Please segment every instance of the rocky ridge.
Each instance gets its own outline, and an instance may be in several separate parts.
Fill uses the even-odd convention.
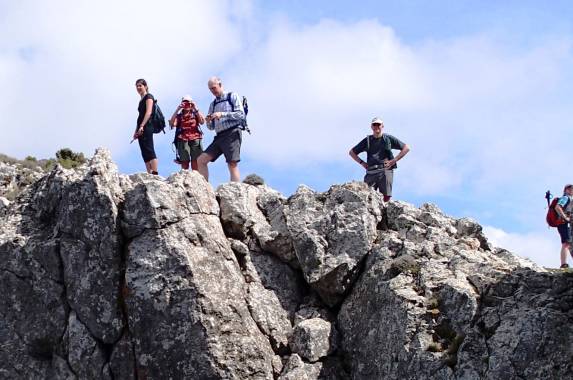
[[[504,250],[491,246],[474,220],[450,218],[433,205],[413,206],[396,200],[385,204],[379,195],[361,183],[336,184],[323,194],[302,186],[289,199],[267,186],[238,183],[223,184],[216,191],[197,173],[181,172],[164,179],[146,175],[121,176],[107,151],[99,149],[89,163],[73,171],[57,167],[0,210],[0,292],[5,295],[0,302],[0,378],[93,379],[566,379],[573,373],[573,275],[549,272]]]
[[[7,207],[18,195],[21,192],[28,186],[32,184],[41,178],[46,174],[42,167],[29,162],[23,161],[19,161],[0,154],[0,159],[4,157],[5,161],[0,160],[0,216],[3,209]]]

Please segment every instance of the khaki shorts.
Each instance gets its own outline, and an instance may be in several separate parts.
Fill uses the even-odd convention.
[[[203,151],[201,139],[186,141],[177,139],[176,146],[179,158],[180,161],[185,162],[189,161],[196,160]]]

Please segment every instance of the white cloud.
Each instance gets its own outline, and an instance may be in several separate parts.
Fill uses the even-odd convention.
[[[571,130],[554,116],[572,118],[570,101],[558,109],[549,99],[568,86],[561,83],[573,57],[570,41],[539,39],[538,46],[518,49],[500,42],[495,35],[486,34],[442,41],[429,41],[411,45],[400,40],[392,30],[375,21],[365,21],[349,24],[326,21],[307,27],[294,27],[283,20],[272,27],[268,37],[261,45],[249,52],[248,67],[236,67],[232,76],[238,78],[237,87],[251,99],[250,122],[256,132],[245,149],[256,158],[275,165],[305,166],[308,161],[330,163],[348,160],[347,151],[369,132],[369,121],[373,115],[381,115],[386,122],[387,133],[396,135],[412,147],[412,152],[402,163],[401,180],[415,185],[422,194],[439,194],[449,191],[459,191],[464,183],[486,194],[499,190],[492,183],[508,188],[516,183],[532,185],[532,172],[541,173],[553,163],[568,158],[568,139],[573,136]],[[559,134],[564,137],[556,141],[538,134],[550,125],[552,135]]]
[[[134,80],[144,76],[168,115],[181,94],[190,93],[204,109],[211,97],[204,82],[211,75],[220,73],[227,88],[248,96],[250,105],[249,123],[254,134],[245,138],[243,166],[255,162],[279,170],[315,167],[337,168],[337,178],[360,179],[362,172],[349,165],[348,150],[370,132],[368,123],[375,114],[385,119],[386,131],[408,143],[413,150],[400,164],[396,186],[419,198],[452,194],[475,205],[477,200],[492,200],[492,210],[508,199],[505,215],[524,215],[524,219],[539,219],[524,210],[523,204],[535,204],[547,188],[558,189],[569,180],[565,171],[554,169],[557,162],[567,162],[573,131],[565,121],[572,119],[573,107],[567,95],[573,82],[568,72],[573,55],[568,38],[538,36],[529,46],[513,44],[507,34],[482,33],[450,39],[409,42],[401,40],[398,33],[374,19],[348,23],[326,20],[308,26],[293,25],[286,16],[270,19],[256,8],[256,1],[215,1],[207,2],[176,0],[161,4],[150,1],[43,1],[3,2],[0,6],[0,35],[9,37],[0,40],[0,85],[6,95],[0,103],[0,152],[22,157],[29,154],[46,157],[65,145],[89,153],[97,146],[108,146],[119,161],[128,151],[141,169],[137,147],[127,144],[134,125],[138,97],[134,89]],[[162,136],[157,142],[167,153],[169,136]]]
[[[490,226],[484,226],[484,232],[491,243],[495,246],[504,248],[514,253],[531,260],[542,266],[554,268],[559,267],[560,263],[560,243],[559,236],[555,228],[548,229],[537,232],[523,233],[509,233],[501,229]],[[571,256],[567,259],[571,262]]]
[[[135,123],[138,98],[134,86],[135,80],[141,77],[146,78],[150,86],[150,91],[160,99],[166,113],[171,113],[171,103],[185,93],[197,94],[206,92],[206,79],[221,69],[227,61],[241,50],[240,24],[250,13],[249,2],[241,2],[239,6],[226,1],[194,2],[178,0],[160,4],[153,1],[79,1],[26,1],[1,6],[7,22],[0,24],[0,69],[0,85],[8,96],[0,104],[0,124],[3,128],[0,151],[18,156],[30,154],[49,157],[59,148],[67,146],[90,153],[98,146],[107,146],[116,153],[116,157],[126,150]]]

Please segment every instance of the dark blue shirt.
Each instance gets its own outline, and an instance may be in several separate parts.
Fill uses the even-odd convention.
[[[390,160],[394,158],[392,151],[393,149],[398,150],[402,150],[405,144],[394,136],[388,134],[384,134],[380,138],[376,138],[372,135],[369,135],[352,148],[353,152],[358,155],[363,152],[367,152],[367,165],[370,167],[377,165],[383,165],[384,160]],[[393,165],[392,169],[397,168],[397,165]]]

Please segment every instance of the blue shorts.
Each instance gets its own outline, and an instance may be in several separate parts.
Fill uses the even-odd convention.
[[[565,223],[557,226],[557,229],[561,238],[561,243],[571,243],[571,232],[570,223]]]

